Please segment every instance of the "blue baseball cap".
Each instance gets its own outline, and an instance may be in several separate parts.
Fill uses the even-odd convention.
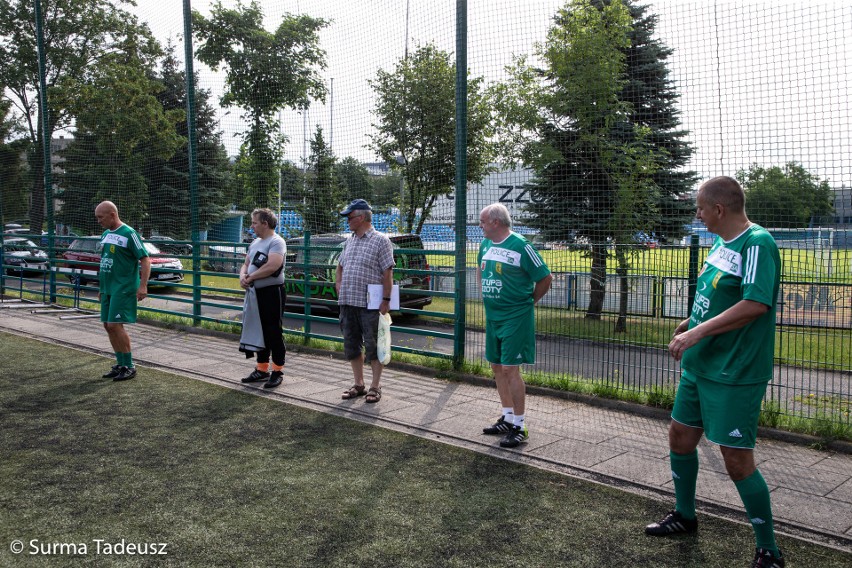
[[[348,216],[351,212],[361,210],[373,211],[372,210],[368,202],[363,199],[356,199],[349,203],[339,214],[342,216]]]

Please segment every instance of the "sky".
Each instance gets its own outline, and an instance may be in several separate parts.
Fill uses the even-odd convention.
[[[795,161],[836,188],[852,186],[852,107],[849,103],[852,71],[852,1],[660,0],[646,2],[659,17],[655,36],[675,51],[668,61],[671,76],[681,96],[677,105],[696,151],[689,166],[703,179],[716,175],[732,175],[754,163],[769,167]],[[377,161],[373,152],[366,147],[372,122],[372,92],[367,82],[380,68],[390,72],[406,51],[430,41],[448,52],[455,53],[456,0],[300,0],[259,0],[266,17],[267,29],[272,30],[286,11],[334,20],[321,34],[321,42],[328,54],[328,68],[322,74],[331,90],[327,102],[313,104],[306,117],[292,110],[281,113],[288,141],[285,157],[300,164],[316,125],[321,125],[338,158],[352,156],[363,162]],[[565,2],[550,0],[468,0],[468,62],[472,75],[499,82],[514,55],[532,53],[535,42],[543,41],[553,15]],[[171,36],[182,57],[182,0],[139,0],[133,9],[163,42]],[[238,134],[245,128],[238,109],[218,112],[228,152],[235,155],[239,144]],[[222,94],[223,78],[196,61],[202,88],[211,89],[216,97]],[[192,7],[207,16],[211,1],[193,0]]]

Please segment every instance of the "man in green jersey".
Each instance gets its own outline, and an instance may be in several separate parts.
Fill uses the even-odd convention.
[[[104,374],[103,378],[111,378],[115,381],[122,381],[134,378],[137,372],[132,359],[130,338],[124,327],[125,323],[136,323],[137,302],[147,297],[147,286],[151,269],[150,259],[140,237],[135,231],[120,220],[116,205],[109,201],[104,201],[95,208],[95,215],[99,223],[105,230],[101,238],[102,251],[99,272],[99,299],[101,303],[101,320],[108,334],[117,362],[110,371]]]
[[[486,359],[491,365],[502,407],[502,415],[495,424],[482,430],[484,434],[505,436],[500,443],[500,447],[513,448],[528,440],[528,430],[525,423],[525,385],[520,370],[520,364],[535,364],[535,327],[534,306],[550,289],[552,277],[549,269],[533,246],[522,236],[512,231],[511,217],[506,207],[500,203],[487,206],[480,212],[480,225],[485,237],[480,246],[478,257],[478,269],[486,318]]]
[[[700,187],[697,198],[697,217],[717,238],[710,250],[699,275],[691,316],[677,326],[668,348],[674,359],[681,361],[682,375],[678,388],[669,430],[670,462],[676,497],[676,508],[659,521],[645,527],[646,534],[657,536],[696,532],[695,498],[698,469],[697,446],[703,433],[712,442],[720,446],[726,469],[742,500],[755,534],[757,544],[752,567],[783,567],[785,563],[775,539],[769,492],[766,482],[755,465],[753,453],[761,404],[768,382],[773,378],[776,311],[782,263],[776,243],[765,229],[749,221],[746,215],[744,193],[736,179],[723,176],[710,179]]]

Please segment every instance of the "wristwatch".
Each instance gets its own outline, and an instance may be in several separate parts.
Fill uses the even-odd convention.
[[[382,297],[383,301],[389,301],[387,302],[391,301],[391,298],[390,297]]]

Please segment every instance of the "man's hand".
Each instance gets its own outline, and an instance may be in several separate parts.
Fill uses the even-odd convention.
[[[145,299],[146,298],[148,294],[147,289],[147,285],[140,285],[138,289],[136,295],[137,297],[137,301],[141,301]]]

